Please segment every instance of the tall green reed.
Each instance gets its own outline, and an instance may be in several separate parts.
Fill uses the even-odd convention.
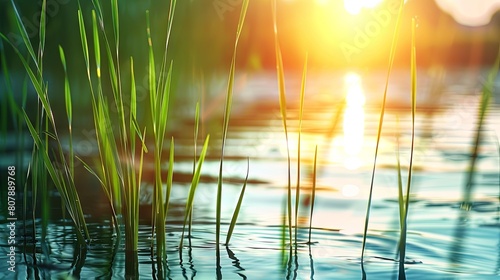
[[[385,112],[385,107],[386,103],[389,80],[393,65],[394,61],[397,40],[399,33],[403,11],[404,1],[402,0],[400,4],[396,25],[392,40],[390,53],[389,60],[389,64],[386,77],[381,110],[378,124],[377,137],[375,149],[374,160],[372,171],[370,187],[364,226],[362,243],[361,254],[361,261],[362,275],[363,279],[366,279],[366,274],[364,270],[364,264],[363,266],[365,252],[369,221],[373,194],[375,174],[380,142],[383,123]]]
[[[412,20],[412,32],[411,55],[411,117],[411,141],[410,154],[406,192],[406,198],[404,201],[403,214],[401,214],[401,234],[399,244],[399,279],[402,280],[406,279],[405,268],[406,246],[408,222],[408,217],[410,197],[411,181],[412,177],[415,136],[416,101],[417,78],[416,59],[416,22],[414,17]],[[402,198],[400,195],[400,205]],[[399,159],[398,164],[399,166]]]
[[[311,241],[311,237],[312,225],[314,206],[315,202],[316,190],[317,170],[317,155],[318,147],[316,144],[315,149],[313,164],[313,168],[312,185],[311,202],[310,211],[309,224],[308,241],[308,245],[312,244]],[[312,263],[312,258],[311,261]]]
[[[112,33],[108,31],[104,25],[105,17],[100,1],[92,1],[95,10],[92,11],[92,34],[95,65],[95,70],[91,69],[87,34],[82,8],[78,12],[81,41],[91,95],[93,115],[100,160],[98,171],[92,173],[97,175],[110,202],[114,213],[122,213],[125,226],[125,243],[126,251],[137,252],[138,225],[139,215],[139,191],[142,179],[144,155],[147,150],[145,143],[146,127],[142,131],[137,120],[137,99],[134,64],[134,60],[130,57],[130,91],[128,99],[122,88],[124,84],[122,77],[120,63],[120,26],[118,1],[112,0],[111,5]],[[156,63],[153,51],[153,45],[149,20],[149,12],[146,12],[147,23],[148,65],[148,73],[150,105],[154,145],[154,160],[155,172],[154,193],[152,209],[153,233],[156,237],[156,253],[159,260],[164,261],[166,257],[165,248],[165,224],[170,190],[172,185],[173,151],[173,138],[171,142],[170,168],[167,183],[167,201],[163,198],[161,171],[161,167],[163,143],[166,131],[169,104],[172,69],[172,63],[167,64],[167,49],[171,31],[176,2],[175,0],[170,2],[167,31],[167,40],[159,75],[155,73]],[[115,117],[110,114],[108,101],[102,85],[102,73],[104,69],[108,71],[113,101],[117,113]],[[105,48],[105,56],[108,68],[101,69],[101,48]],[[140,142],[140,154],[138,160],[136,154],[137,138]],[[118,119],[118,127],[113,126],[113,116]],[[128,115],[125,109],[126,102],[130,104]],[[108,33],[113,34],[113,41],[109,38]],[[97,79],[97,86],[93,83]],[[102,44],[100,38],[104,39]]]
[[[308,55],[306,54],[305,62],[304,65],[302,78],[300,95],[299,114],[298,140],[297,149],[297,179],[295,199],[295,233],[294,242],[297,246],[298,224],[299,208],[300,196],[300,192],[301,158],[301,142],[302,124],[303,116],[304,100],[306,83],[307,69],[308,59]]]
[[[200,110],[200,103],[198,102],[196,103],[195,112],[195,120],[193,136],[194,141],[193,144],[193,151],[194,149],[193,156],[193,176],[194,176],[196,168],[197,154],[197,145],[199,130]],[[192,208],[188,220],[189,225],[188,228],[188,236],[191,237],[191,235],[193,214]]]
[[[224,113],[222,133],[221,156],[218,178],[217,190],[216,213],[216,248],[217,256],[219,256],[220,236],[221,215],[222,201],[223,177],[223,168],[225,148],[229,124],[232,103],[234,82],[236,63],[236,57],[238,45],[248,7],[249,0],[244,0],[242,5],[238,23],[230,68],[226,96],[226,100],[224,108]]]
[[[149,51],[149,77],[150,99],[150,109],[152,122],[154,142],[154,148],[155,184],[153,204],[153,228],[155,228],[156,238],[156,244],[157,256],[159,260],[165,261],[166,257],[165,246],[165,207],[162,188],[163,185],[161,176],[162,168],[161,170],[163,142],[165,136],[168,116],[170,96],[172,68],[172,62],[166,71],[166,61],[163,62],[159,75],[160,81],[156,84],[155,62],[149,17],[149,11],[147,14],[147,31]],[[174,14],[176,1],[172,1],[169,16],[169,26],[166,28],[170,34]],[[160,78],[166,76],[166,80]],[[164,56],[167,56],[166,49]]]
[[[134,59],[130,57],[130,91],[127,95],[123,90],[124,84],[120,68],[119,17],[118,1],[112,0],[111,5],[112,30],[113,42],[109,37],[105,24],[105,16],[100,1],[93,1],[92,20],[92,34],[94,61],[95,68],[91,67],[89,51],[89,42],[82,9],[79,7],[78,16],[81,41],[90,90],[99,157],[99,163],[96,171],[91,170],[90,166],[86,164],[87,168],[98,177],[102,187],[110,202],[115,222],[118,226],[118,216],[123,218],[123,223],[125,227],[125,251],[137,253],[139,211],[139,194],[142,178],[144,155],[147,150],[145,143],[146,129],[140,129],[137,119],[137,97],[134,64]],[[157,236],[157,255],[162,261],[165,257],[165,239],[164,234],[165,213],[162,195],[161,175],[157,171],[160,165],[155,163],[155,197],[153,202],[154,216],[159,227]],[[163,94],[157,106],[166,106],[154,112],[156,121],[153,125],[153,131],[155,139],[155,161],[161,161],[161,150],[156,147],[163,147],[163,139],[166,127],[166,118],[168,110],[168,95],[171,76],[171,68],[168,76],[163,77],[166,81],[162,93],[167,92],[167,97]],[[116,110],[116,115],[111,114],[108,99],[103,86],[104,72],[109,75],[113,104]],[[105,49],[104,57],[108,65],[107,69],[101,69],[101,48]],[[156,79],[155,72],[149,72],[150,84],[155,85]],[[150,94],[156,97],[158,89],[152,86]],[[152,52],[152,37],[148,36],[148,45]],[[135,154],[139,143],[140,155]],[[154,64],[154,57],[150,54],[151,59],[150,63]],[[128,102],[130,106],[128,113],[125,106]],[[114,117],[118,120],[115,127]],[[148,22],[148,35],[150,30]],[[158,187],[158,176],[160,183]]]

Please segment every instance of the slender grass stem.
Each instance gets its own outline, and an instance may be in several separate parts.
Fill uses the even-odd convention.
[[[381,136],[385,111],[385,107],[387,96],[388,87],[390,75],[392,71],[396,48],[397,39],[398,39],[401,22],[403,11],[404,1],[402,0],[400,4],[396,25],[392,40],[389,61],[389,65],[386,77],[384,92],[382,102],[382,106],[381,110],[378,124],[377,137],[375,149],[374,160],[372,171],[370,187],[364,226],[362,243],[361,254],[361,260],[363,279],[367,278],[366,277],[363,265],[365,252],[366,244],[372,200],[373,194],[375,173],[376,169],[378,155]]]
[[[397,168],[398,192],[398,200],[399,212],[400,232],[403,228],[405,211],[405,202],[404,204],[405,198],[403,192],[403,187],[401,171],[400,152],[399,130],[399,119],[397,119],[396,138],[397,147],[396,150],[396,159],[397,163],[396,168]],[[398,255],[399,253],[399,246],[398,248]]]
[[[195,114],[195,121],[193,139],[194,137],[194,144],[193,142],[194,147],[193,158],[193,175],[194,175],[196,167],[197,155],[197,145],[199,128],[200,108],[200,103],[198,102],[196,103]],[[191,212],[190,214],[188,224],[189,222],[188,231],[188,236],[191,237],[192,221],[193,213],[191,208]]]
[[[235,71],[236,65],[236,57],[239,40],[242,30],[248,8],[249,0],[244,0],[242,4],[239,20],[236,33],[236,37],[234,46],[233,50],[233,54],[230,67],[224,112],[224,116],[222,134],[221,155],[221,159],[219,167],[218,183],[217,188],[216,213],[216,251],[218,252],[220,244],[220,233],[221,217],[222,199],[223,177],[223,167],[225,147],[227,136],[232,103],[234,82]]]
[[[297,246],[297,235],[299,225],[298,224],[299,209],[300,195],[300,186],[301,164],[301,137],[302,127],[303,113],[304,101],[306,82],[307,71],[308,55],[306,54],[301,85],[300,97],[299,114],[298,142],[297,149],[298,149],[297,154],[297,181],[295,198],[295,237],[294,242]]]
[[[408,217],[410,197],[411,182],[412,178],[415,137],[415,128],[416,108],[417,86],[416,50],[416,22],[414,17],[412,20],[412,34],[411,57],[411,98],[412,102],[411,113],[412,118],[411,125],[411,139],[410,156],[406,192],[406,196],[404,208],[404,214],[402,222],[400,245],[399,274],[399,279],[402,280],[406,279],[405,267],[406,245],[408,221]]]
[[[311,200],[310,215],[309,219],[309,223],[308,244],[311,244],[311,237],[312,225],[313,215],[315,200],[316,190],[317,170],[317,155],[318,147],[316,144],[315,149],[313,165],[312,189]],[[311,257],[311,261],[312,263],[312,259]]]
[[[193,207],[195,194],[198,186],[201,174],[201,169],[204,162],[210,138],[210,135],[207,135],[205,142],[199,157],[197,167],[194,174],[186,203],[185,209],[185,213],[183,223],[183,227],[180,240],[179,247],[179,254],[181,257],[183,246],[184,233],[188,222],[188,218]]]
[[[231,220],[226,239],[226,245],[228,245],[230,241],[232,234],[236,224],[241,207],[246,188],[248,180],[249,172],[249,158],[247,158],[247,169],[246,176],[244,182],[237,204],[233,213],[233,216]]]

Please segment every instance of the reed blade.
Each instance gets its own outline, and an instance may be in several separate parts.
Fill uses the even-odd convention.
[[[183,227],[179,247],[179,254],[182,254],[184,234],[187,223],[191,210],[193,209],[195,193],[199,183],[201,172],[202,166],[204,162],[210,138],[210,135],[207,135],[204,145],[201,151],[196,170],[192,180],[191,186],[188,195],[185,208],[185,213],[183,223]]]
[[[399,131],[399,121],[397,121],[396,141],[397,145],[396,152],[396,160],[397,162],[396,166],[397,170],[398,190],[398,198],[399,214],[400,230],[402,230],[403,229],[405,208],[405,197],[403,193],[403,185],[401,172],[400,153]],[[398,247],[398,251],[399,253],[399,249]]]
[[[60,59],[63,67],[65,79],[64,77],[64,84],[65,106],[67,116],[69,133],[69,161],[70,167],[69,165],[70,171],[72,176],[74,176],[74,152],[73,148],[72,127],[72,103],[70,86],[69,79],[67,72],[66,60],[63,48],[59,45]]]
[[[295,237],[294,242],[297,246],[298,226],[299,228],[298,221],[299,212],[300,192],[301,158],[301,138],[303,115],[304,100],[306,84],[307,69],[308,59],[308,55],[306,52],[306,56],[303,71],[302,78],[300,95],[299,116],[298,138],[297,151],[297,181],[295,198]]]
[[[20,32],[23,42],[23,44],[26,48],[32,60],[35,64],[36,69],[40,69],[38,64],[38,60],[33,47],[29,36],[24,25],[18,10],[14,2],[14,0],[10,0],[14,11],[15,17],[15,22]],[[10,42],[9,40],[5,38],[6,41]]]
[[[234,82],[236,63],[236,59],[237,51],[239,40],[242,30],[246,14],[248,8],[249,0],[244,0],[242,4],[239,20],[236,33],[236,36],[230,68],[228,81],[228,85],[226,95],[226,100],[224,110],[224,116],[222,133],[221,156],[218,179],[217,189],[216,212],[216,240],[217,252],[220,244],[220,231],[222,200],[223,176],[223,167],[225,147],[226,142],[230,116],[232,103]]]
[[[193,146],[194,147],[193,152],[193,174],[195,173],[197,156],[197,146],[199,127],[200,109],[200,105],[198,101],[196,104],[195,111],[195,118],[194,133],[193,137],[194,141]],[[188,221],[189,226],[188,227],[188,236],[191,236],[192,222],[193,214],[191,210],[191,212]]]
[[[246,188],[248,180],[249,172],[249,158],[247,158],[247,169],[246,176],[244,182],[237,204],[233,213],[233,216],[231,220],[226,239],[226,245],[228,245],[230,241],[232,234],[236,224],[241,207]]]
[[[91,80],[90,71],[89,49],[88,44],[86,30],[81,8],[79,9],[78,12],[78,17],[79,29],[80,39],[82,46],[83,54],[87,72],[87,77],[89,81]]]
[[[312,225],[314,206],[315,202],[316,190],[317,170],[317,155],[318,147],[316,144],[315,149],[313,165],[312,189],[310,213],[309,222],[308,245],[309,244],[311,244],[311,237]]]
[[[38,66],[40,71],[40,75],[42,74],[43,70],[43,58],[45,46],[46,32],[46,7],[47,5],[46,0],[42,1],[39,26],[39,37],[38,58]]]
[[[57,168],[55,164],[47,152],[47,147],[48,143],[42,140],[25,111],[23,111],[24,118],[26,122],[27,126],[36,146],[40,152],[39,154],[42,158],[45,168],[53,181],[56,188],[61,195],[66,207],[75,226],[78,240],[82,243],[85,243],[85,239],[89,239],[88,231],[81,207],[76,190],[72,184],[74,181],[68,180],[63,171]]]
[[[410,197],[411,184],[413,169],[413,163],[415,139],[415,130],[416,108],[417,86],[416,50],[416,22],[414,17],[412,20],[412,34],[411,57],[411,98],[412,102],[411,113],[412,118],[411,125],[411,141],[410,156],[406,192],[406,197],[404,210],[404,214],[401,232],[400,248],[399,271],[399,279],[402,280],[406,279],[405,267],[406,247],[407,237],[408,217]]]
[[[167,178],[167,183],[165,209],[165,220],[167,217],[167,212],[168,212],[170,196],[173,184],[173,180],[174,160],[174,151],[175,153],[174,137],[171,137],[170,147],[169,160]]]

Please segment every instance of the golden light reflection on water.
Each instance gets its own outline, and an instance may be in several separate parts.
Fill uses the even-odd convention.
[[[364,110],[365,98],[361,83],[361,79],[359,75],[355,73],[348,73],[345,77],[346,103],[343,118],[343,144],[345,155],[344,162],[344,166],[348,169],[352,170],[357,168],[361,165],[361,161],[358,157],[362,150],[364,141],[364,132],[365,114]]]

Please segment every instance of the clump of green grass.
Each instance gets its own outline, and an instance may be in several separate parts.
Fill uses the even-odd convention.
[[[139,191],[142,179],[144,155],[147,150],[145,143],[146,128],[141,130],[137,121],[137,100],[134,65],[134,60],[130,57],[130,92],[128,98],[122,89],[123,85],[119,63],[120,51],[119,35],[120,31],[118,0],[113,0],[111,4],[112,26],[112,32],[108,32],[104,24],[104,16],[100,1],[93,1],[94,9],[92,13],[92,37],[95,68],[90,67],[88,39],[83,12],[79,7],[78,16],[81,41],[91,95],[93,116],[99,153],[99,163],[98,170],[94,172],[89,165],[85,165],[93,174],[97,176],[109,200],[113,210],[115,222],[118,224],[116,213],[122,213],[125,227],[125,251],[130,252],[137,252],[139,209]],[[170,1],[170,9],[167,30],[167,42],[162,65],[158,78],[155,72],[155,61],[149,21],[149,13],[146,12],[147,24],[149,68],[148,73],[150,96],[150,106],[154,144],[155,185],[153,201],[153,224],[152,228],[156,237],[156,253],[159,264],[163,263],[166,257],[165,246],[165,222],[172,180],[173,158],[173,138],[171,142],[170,167],[167,182],[167,202],[163,197],[161,171],[162,149],[165,136],[168,113],[172,67],[172,63],[168,65],[166,60],[168,41],[171,30],[176,1]],[[116,116],[110,114],[108,101],[103,89],[102,82],[104,70],[107,70],[111,87],[113,102],[116,107]],[[108,69],[101,69],[101,48],[105,49]],[[137,139],[140,140],[140,155],[138,160],[136,154]],[[117,127],[113,126],[113,116],[118,118]],[[127,101],[130,105],[130,110],[127,115],[125,108]],[[113,34],[113,42],[107,37],[109,33]],[[103,44],[100,38],[104,38]]]
[[[17,106],[13,107],[25,122],[34,141],[33,157],[31,165],[33,167],[34,177],[33,195],[35,202],[39,183],[43,185],[42,194],[46,192],[47,179],[43,170],[47,171],[54,185],[60,194],[63,202],[75,226],[78,241],[83,244],[90,239],[77,191],[75,187],[73,157],[70,156],[69,163],[63,151],[59,134],[48,94],[48,85],[45,80],[43,72],[44,68],[43,64],[45,45],[46,23],[46,1],[43,0],[40,18],[38,48],[36,53],[14,2],[11,3],[15,16],[15,21],[22,39],[23,45],[29,53],[27,59],[21,52],[5,35],[0,33],[1,39],[10,44],[21,62],[34,88],[38,98],[39,112],[35,124],[29,117],[22,106],[22,111]],[[71,100],[66,99],[66,110],[71,121]],[[55,142],[55,149],[51,150],[49,141]],[[62,64],[65,68],[65,60],[61,57]],[[64,91],[70,91],[68,86]],[[69,155],[75,155],[71,150]],[[25,202],[27,192],[25,187]],[[65,83],[68,81],[66,76]]]
[[[133,203],[126,203],[122,205],[121,192],[126,188],[125,183],[125,178],[134,181],[129,183],[138,185],[136,180],[133,180],[135,176],[135,171],[131,166],[123,165],[119,158],[121,151],[115,137],[108,103],[102,88],[101,47],[99,30],[98,17],[95,10],[92,10],[91,16],[92,20],[92,34],[95,68],[91,68],[88,38],[83,12],[80,7],[78,10],[78,17],[80,36],[88,81],[91,95],[91,100],[94,124],[99,155],[99,162],[97,170],[93,170],[90,165],[84,163],[87,169],[98,178],[103,190],[108,198],[113,212],[113,216],[117,229],[117,234],[120,235],[117,214],[122,213],[122,206],[123,206],[125,214],[124,218],[125,222],[126,241],[125,243],[127,251],[136,251],[137,239],[131,235],[135,224],[132,220],[133,216],[137,213],[134,209]],[[127,144],[122,147],[127,150],[123,152],[127,160],[133,160],[128,149],[134,143],[129,143],[127,135],[122,140]],[[115,73],[116,66],[109,50],[106,57],[110,63],[109,68],[111,72]],[[128,134],[126,128],[128,128],[120,125],[120,135]],[[119,112],[123,107],[123,102],[115,102]],[[96,10],[100,11],[100,1],[94,2]],[[134,99],[135,88],[132,90],[130,100]],[[122,118],[120,123],[125,123],[124,114],[119,114]],[[113,95],[116,98],[123,93],[120,91]],[[130,199],[138,193],[128,193]],[[112,78],[115,85],[117,77],[113,74]],[[105,43],[110,50],[109,42],[106,37]],[[94,85],[93,77],[97,78],[97,85]],[[101,15],[103,14],[99,13],[99,21],[102,21]],[[104,25],[100,25],[105,35]],[[131,77],[131,83],[134,83],[134,77]],[[114,90],[119,89],[113,86]],[[132,59],[130,64],[133,65]],[[116,34],[114,38],[118,38]]]

